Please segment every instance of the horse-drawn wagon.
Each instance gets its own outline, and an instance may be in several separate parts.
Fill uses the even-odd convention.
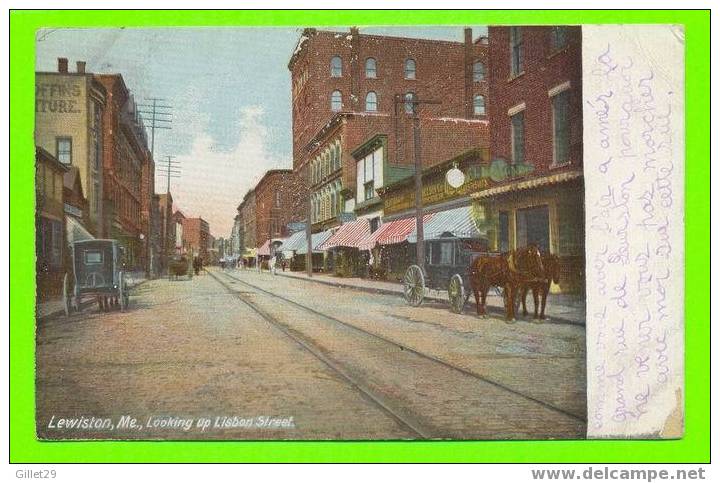
[[[169,280],[176,280],[182,276],[186,276],[190,279],[192,279],[193,271],[191,264],[192,258],[185,255],[178,254],[171,257],[168,263],[168,276]]]
[[[128,307],[129,297],[127,282],[127,276],[123,269],[124,250],[117,240],[107,239],[90,239],[72,242],[72,273],[66,273],[63,282],[63,295],[65,314],[69,315],[80,308],[83,298],[95,297],[101,310],[108,310],[116,306],[122,310]]]

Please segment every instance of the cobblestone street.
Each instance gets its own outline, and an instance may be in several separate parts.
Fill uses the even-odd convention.
[[[188,281],[151,280],[134,289],[128,311],[100,313],[94,305],[73,316],[41,319],[37,333],[37,414],[39,435],[44,438],[201,439],[395,439],[448,438],[458,439],[549,438],[575,438],[585,436],[585,327],[554,323],[536,324],[523,320],[511,325],[499,319],[453,314],[441,302],[428,302],[417,308],[408,307],[400,297],[360,292],[252,271],[212,269]]]

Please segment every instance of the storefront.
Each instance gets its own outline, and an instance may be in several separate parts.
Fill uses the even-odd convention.
[[[326,252],[325,263],[325,271],[341,277],[366,277],[368,273],[368,255],[363,253],[359,249],[360,242],[371,234],[371,222],[364,217],[355,221],[349,222],[340,226],[337,231],[317,248]]]
[[[554,293],[583,293],[585,276],[584,257],[584,194],[582,172],[570,171],[551,175],[512,182],[473,193],[473,213],[477,225],[485,228],[488,237],[489,249],[495,251],[513,250],[534,243],[538,245],[542,251],[557,254],[561,261],[561,277],[559,285],[551,288]]]

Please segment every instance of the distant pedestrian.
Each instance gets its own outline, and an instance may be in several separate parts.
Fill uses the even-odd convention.
[[[276,259],[275,257],[271,257],[269,260],[269,267],[272,274],[272,275],[276,275]]]

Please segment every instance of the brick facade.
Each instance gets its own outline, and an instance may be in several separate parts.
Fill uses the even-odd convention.
[[[240,216],[242,225],[242,246],[246,249],[258,248],[256,233],[256,197],[254,189],[247,192],[237,210]]]
[[[291,222],[297,222],[303,220],[306,207],[304,201],[304,186],[291,169],[284,170],[268,170],[255,188],[256,248],[262,246],[268,239],[285,237],[289,235],[286,225]]]
[[[209,224],[200,217],[195,218],[185,218],[182,220],[183,232],[183,238],[188,247],[192,249],[195,255],[199,256],[205,261],[209,260],[210,239],[211,239]]]

